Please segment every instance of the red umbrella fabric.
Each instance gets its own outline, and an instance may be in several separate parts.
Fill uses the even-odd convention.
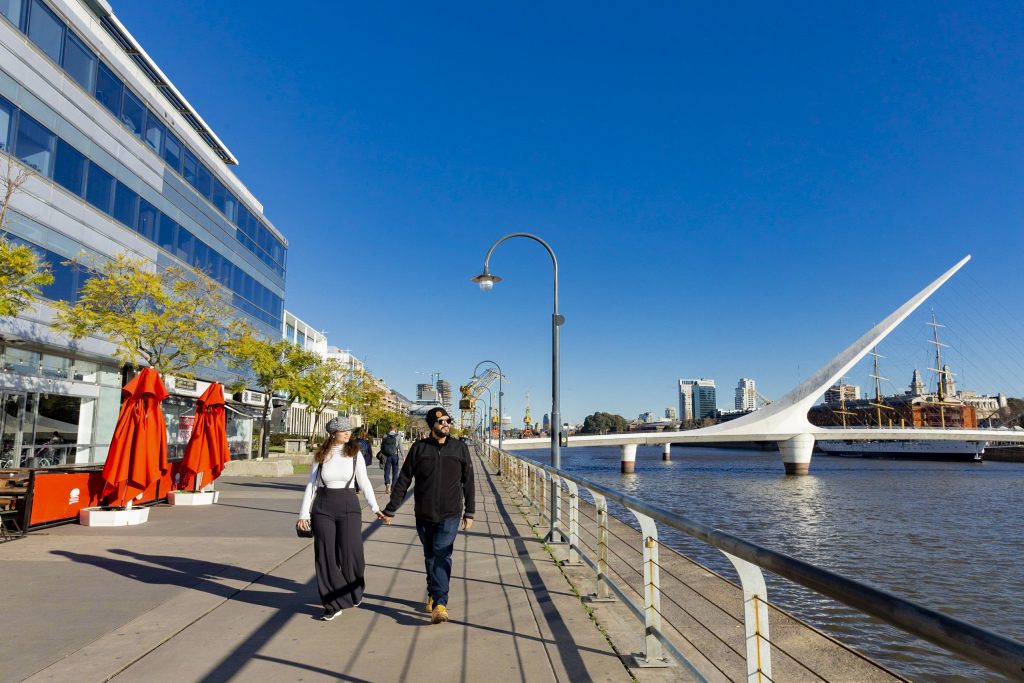
[[[225,404],[222,385],[213,382],[198,400],[194,425],[181,465],[184,474],[182,484],[185,488],[194,485],[197,474],[203,473],[201,481],[203,485],[210,483],[220,475],[229,459],[229,446],[226,434],[226,423]]]
[[[117,492],[120,506],[144,491],[164,473],[168,471],[166,425],[160,404],[168,395],[158,373],[151,368],[145,368],[122,389],[124,399],[102,474],[105,483],[103,497]]]

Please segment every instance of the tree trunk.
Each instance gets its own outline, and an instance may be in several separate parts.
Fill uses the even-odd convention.
[[[269,430],[268,426],[269,422],[269,408],[271,400],[271,394],[268,392],[263,409],[263,414],[261,422],[261,431],[260,440],[261,444],[260,449],[260,458],[267,458],[267,445],[269,434]]]

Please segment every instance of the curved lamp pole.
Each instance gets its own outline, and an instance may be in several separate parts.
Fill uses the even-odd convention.
[[[498,428],[499,426],[498,444],[499,450],[503,450],[503,409],[502,405],[503,393],[503,373],[499,364],[492,360],[483,360],[478,363],[474,369],[473,376],[476,377],[480,366],[486,363],[494,365],[498,372],[499,388],[498,400],[499,408],[499,419]],[[499,469],[496,474],[501,477],[500,464]]]
[[[503,242],[510,239],[522,237],[535,241],[544,247],[550,256],[553,267],[552,355],[552,396],[551,419],[551,463],[554,468],[560,468],[561,423],[559,406],[560,394],[560,367],[559,327],[566,321],[558,312],[558,266],[556,257],[550,246],[542,239],[532,234],[519,232],[506,235],[497,240],[490,248],[485,257],[483,272],[470,280],[478,284],[481,290],[485,292],[490,291],[495,283],[503,279],[490,273],[489,262],[494,250]],[[564,543],[566,539],[560,528],[560,487],[552,480],[551,489],[551,528],[544,541],[552,543]]]

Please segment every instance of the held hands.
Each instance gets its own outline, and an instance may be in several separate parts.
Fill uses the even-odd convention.
[[[375,513],[378,520],[389,526],[392,524],[392,518],[385,515],[381,510]]]
[[[463,517],[460,525],[460,529],[466,531],[470,530],[473,524],[473,518],[467,517]]]
[[[296,524],[296,528],[305,531],[309,531],[311,527],[311,519],[299,519]]]

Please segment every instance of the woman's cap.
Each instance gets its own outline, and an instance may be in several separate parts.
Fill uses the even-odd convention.
[[[340,431],[352,431],[353,428],[348,418],[344,416],[339,416],[330,420],[326,425],[326,431],[330,434]]]

